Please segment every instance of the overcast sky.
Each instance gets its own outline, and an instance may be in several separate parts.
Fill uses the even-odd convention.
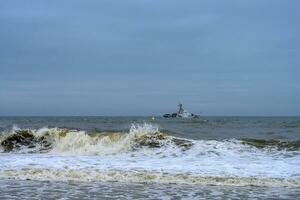
[[[64,0],[25,0],[0,0],[0,115],[159,115],[177,110],[177,104],[182,101],[189,111],[206,115],[300,115],[300,0],[242,0],[205,1],[173,0],[92,0],[88,1]]]

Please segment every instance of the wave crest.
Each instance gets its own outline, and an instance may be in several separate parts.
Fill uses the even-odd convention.
[[[203,154],[205,152],[209,153],[218,150],[222,153],[225,149],[230,148],[237,151],[250,151],[259,149],[264,150],[272,150],[272,152],[277,152],[283,150],[282,152],[288,151],[290,152],[299,153],[300,147],[300,141],[286,141],[274,140],[252,139],[240,139],[242,140],[233,139],[220,141],[210,140],[192,140],[176,137],[160,132],[159,128],[156,125],[143,123],[145,124],[132,124],[130,130],[127,132],[98,132],[88,133],[84,131],[76,130],[72,130],[64,128],[43,128],[35,130],[36,129],[19,129],[18,127],[14,126],[11,131],[2,133],[0,136],[0,151],[5,152],[32,153],[45,153],[49,152],[62,154],[107,155],[121,153],[132,151],[137,151],[143,148],[153,149],[162,148],[176,148],[184,151],[189,149],[193,146],[200,146]],[[207,150],[211,148],[211,152]]]
[[[257,148],[275,148],[279,150],[286,150],[295,151],[300,150],[300,140],[292,141],[284,141],[272,139],[269,140],[259,139],[244,138],[243,140],[242,138],[242,144],[244,144],[256,147]]]
[[[191,141],[170,136],[160,132],[157,126],[149,124],[133,124],[128,133],[110,132],[98,132],[89,134],[84,131],[72,130],[57,128],[43,128],[38,130],[13,128],[10,132],[4,135],[0,140],[1,147],[3,152],[40,153],[48,152],[78,154],[95,154],[104,155],[137,150],[145,147],[150,148],[159,148],[169,146],[175,146],[185,150],[192,146],[192,142]]]

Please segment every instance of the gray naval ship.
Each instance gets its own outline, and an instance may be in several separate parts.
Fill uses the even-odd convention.
[[[199,118],[200,116],[193,113],[189,113],[188,111],[183,108],[183,104],[181,103],[179,103],[179,109],[177,113],[165,114],[162,116],[165,118]]]

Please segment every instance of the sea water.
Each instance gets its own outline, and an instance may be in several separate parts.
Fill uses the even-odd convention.
[[[59,198],[68,199],[81,198],[134,199],[179,199],[224,198],[271,198],[294,199],[300,196],[300,117],[203,117],[199,119],[169,119],[146,117],[0,117],[0,134],[0,198],[17,199],[55,199]]]

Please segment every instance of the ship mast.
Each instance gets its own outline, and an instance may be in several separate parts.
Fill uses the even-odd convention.
[[[183,104],[181,103],[179,103],[178,107],[179,105],[179,109],[178,114],[183,114],[184,112]]]

